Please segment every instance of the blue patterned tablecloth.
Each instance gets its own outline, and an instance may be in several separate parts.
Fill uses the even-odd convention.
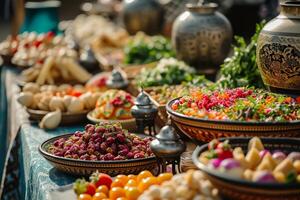
[[[83,129],[83,126],[61,127],[53,131],[46,131],[37,127],[37,125],[27,124],[22,124],[20,131],[21,149],[20,147],[21,167],[21,189],[22,199],[31,200],[44,200],[50,198],[50,190],[72,183],[76,178],[70,175],[60,172],[54,168],[39,154],[38,149],[39,145],[44,141],[50,138],[61,134],[68,133]]]

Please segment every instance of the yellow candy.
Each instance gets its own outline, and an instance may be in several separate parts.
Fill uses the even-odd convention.
[[[260,162],[261,159],[259,155],[259,152],[256,148],[252,148],[247,154],[245,160],[248,162],[250,170],[251,169],[255,169]]]
[[[245,170],[243,175],[245,179],[250,180],[252,180],[253,174],[254,172],[251,170],[247,169]]]
[[[251,150],[253,148],[258,149],[256,150],[260,151],[264,150],[264,147],[261,140],[259,139],[261,138],[255,137],[254,137],[249,141],[248,146],[248,150]]]
[[[280,183],[284,183],[286,180],[286,179],[285,175],[281,172],[274,172],[273,174],[276,180]]]
[[[296,160],[293,164],[294,167],[299,174],[300,172],[300,160]]]

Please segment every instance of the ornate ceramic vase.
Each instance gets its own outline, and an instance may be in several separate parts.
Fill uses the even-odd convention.
[[[159,2],[155,0],[124,0],[123,3],[123,9],[122,14],[123,22],[127,31],[131,34],[135,34],[140,31],[142,31],[149,35],[152,35],[160,33],[162,27],[163,21],[163,9]]]
[[[271,91],[296,96],[300,96],[300,2],[294,2],[290,1],[281,3],[281,12],[279,16],[267,23],[259,35],[257,47],[257,63],[261,73],[264,83]]]
[[[187,10],[177,17],[174,23],[172,31],[172,42],[178,58],[183,60],[197,69],[197,70],[206,74],[215,74],[218,69],[220,64],[222,64],[229,52],[232,39],[232,31],[231,24],[224,15],[217,11],[217,4],[213,3],[207,4],[187,4],[186,6]]]

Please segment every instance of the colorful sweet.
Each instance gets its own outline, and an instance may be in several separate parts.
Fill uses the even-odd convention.
[[[124,199],[127,200],[137,200],[142,193],[146,190],[154,185],[160,185],[167,181],[171,180],[173,175],[170,173],[162,173],[156,177],[149,171],[143,171],[136,175],[120,175],[116,176],[114,180],[108,175],[96,172],[90,177],[90,182],[83,179],[77,179],[75,183],[73,184],[73,188],[78,197],[78,200],[85,200],[85,198],[92,200],[102,200],[106,198],[112,200]]]
[[[160,185],[153,185],[140,196],[139,196],[138,200],[180,200],[197,200],[204,199],[219,200],[218,191],[214,188],[209,180],[208,181],[201,171],[197,171],[189,170],[188,172],[180,174],[174,175],[171,180],[167,181]]]
[[[93,110],[91,116],[97,119],[112,120],[124,120],[131,119],[133,118],[131,114],[131,108],[134,104],[134,97],[125,91],[112,89],[101,94],[101,95],[98,99],[96,104],[96,108]]]
[[[181,98],[173,102],[171,106],[172,109],[177,112],[187,116],[205,119],[221,120],[244,121],[280,122],[298,120],[300,120],[300,104],[293,98],[260,90],[256,90],[244,88],[229,89],[223,90],[213,91],[203,88],[199,88],[190,92],[190,95]]]
[[[153,156],[152,152],[149,145],[153,138],[148,137],[142,138],[123,129],[121,125],[117,123],[100,123],[96,125],[90,124],[86,125],[84,131],[76,131],[73,135],[68,138],[61,138],[53,142],[54,143],[48,147],[48,152],[56,156],[74,159],[87,160],[101,160],[105,161],[120,160],[143,158]]]
[[[245,154],[241,147],[232,148],[228,140],[221,142],[217,140],[212,140],[208,146],[208,150],[202,153],[199,158],[200,162],[204,163],[208,168],[225,174],[230,177],[245,179],[249,181],[263,183],[287,183],[296,182],[300,183],[300,152],[290,152],[287,157],[285,153],[278,151],[271,151],[266,149],[261,141],[258,137],[253,137],[248,144],[248,150],[245,156]]]

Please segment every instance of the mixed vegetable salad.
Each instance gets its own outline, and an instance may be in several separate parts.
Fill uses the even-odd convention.
[[[198,88],[190,92],[190,94],[182,97],[172,103],[171,108],[175,111],[184,115],[198,118],[202,118],[220,120],[252,121],[259,121],[270,122],[274,121],[279,122],[285,121],[300,120],[300,103],[291,97],[272,93],[257,89],[240,88],[211,91],[205,88]]]

